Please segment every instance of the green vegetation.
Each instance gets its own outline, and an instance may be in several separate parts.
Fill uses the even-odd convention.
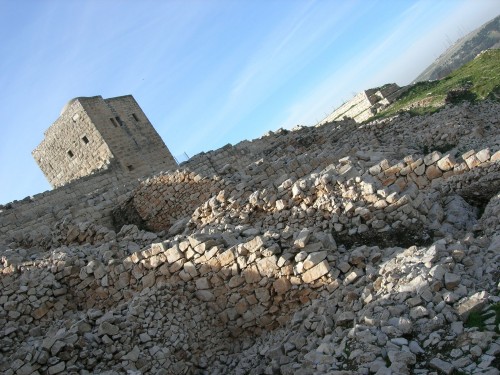
[[[443,155],[447,153],[451,150],[456,146],[455,144],[451,144],[445,143],[446,144],[439,145],[435,145],[431,147],[424,145],[422,148],[422,152],[425,156],[426,155],[433,151],[438,151]]]
[[[466,326],[470,328],[473,327],[477,327],[481,331],[485,330],[486,320],[495,317],[495,332],[500,333],[498,327],[500,323],[500,303],[496,303],[489,308],[485,311],[481,312],[472,312],[469,316],[466,322]]]
[[[500,101],[500,50],[495,50],[488,50],[472,61],[452,73],[443,79],[435,81],[419,82],[415,84],[410,88],[393,104],[376,116],[378,118],[387,117],[395,114],[401,111],[409,111],[411,115],[418,115],[435,112],[446,103],[455,104],[465,100],[473,102],[487,99]]]

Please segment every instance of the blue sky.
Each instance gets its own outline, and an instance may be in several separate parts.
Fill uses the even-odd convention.
[[[402,85],[410,82],[454,41],[500,13],[500,2],[496,0],[358,0],[246,0],[187,0],[183,1],[133,0],[0,0],[0,114],[2,119],[0,138],[0,204],[51,189],[31,156],[31,152],[43,138],[43,133],[57,118],[63,105],[72,97],[101,95],[105,98],[129,94],[135,97],[174,155],[186,152],[189,156],[243,140],[257,138],[269,130],[292,127],[298,124],[313,125],[360,90],[392,82]]]

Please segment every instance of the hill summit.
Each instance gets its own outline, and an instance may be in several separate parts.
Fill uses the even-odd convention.
[[[500,48],[500,15],[493,19],[460,39],[451,46],[417,77],[414,81],[417,82],[431,80],[442,79],[454,71],[472,60],[481,52],[488,49],[496,49]]]

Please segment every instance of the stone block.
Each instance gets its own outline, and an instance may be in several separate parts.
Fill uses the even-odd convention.
[[[492,161],[492,162],[500,160],[500,150],[496,152],[490,157],[490,161]]]
[[[460,300],[456,307],[456,310],[458,314],[463,321],[466,321],[468,317],[471,312],[481,311],[485,307],[488,301],[489,294],[485,291],[476,293],[470,297],[466,297]]]
[[[489,148],[486,148],[476,153],[476,157],[482,164],[490,159],[490,152]]]
[[[253,265],[243,270],[242,274],[245,279],[245,282],[248,284],[260,282],[261,278],[260,274],[256,265]]]
[[[213,293],[208,290],[198,290],[195,292],[195,296],[200,300],[204,302],[208,302],[216,300],[215,299],[215,297]]]
[[[287,292],[291,289],[291,283],[288,278],[285,277],[281,277],[274,281],[273,285],[274,289],[278,295],[283,294]]]
[[[434,151],[424,157],[424,163],[427,167],[428,166],[435,163],[436,162],[441,159],[441,153],[437,151]]]
[[[320,252],[315,252],[308,255],[303,264],[304,266],[304,270],[307,270],[315,266],[326,258],[327,255],[327,251],[318,251]]]
[[[442,176],[442,172],[437,166],[433,165],[429,165],[426,169],[426,171],[425,173],[428,179],[431,181]]]
[[[467,165],[468,168],[471,169],[476,167],[481,164],[481,161],[477,158],[475,154],[474,154],[465,159],[465,161]]]
[[[452,170],[453,168],[456,164],[456,162],[453,157],[449,154],[448,154],[443,157],[437,162],[437,166],[440,170],[444,172]]]
[[[424,174],[425,172],[425,164],[422,164],[418,166],[412,171],[418,176],[420,176]]]
[[[327,260],[323,260],[323,261],[312,268],[308,270],[302,275],[302,279],[304,283],[311,283],[316,280],[320,278],[328,273],[330,269],[330,266]]]
[[[260,249],[264,246],[264,240],[262,236],[256,236],[256,237],[249,241],[244,244],[244,246],[248,251],[252,253]]]
[[[229,264],[234,262],[236,258],[232,248],[230,248],[218,256],[217,258],[219,262],[221,267],[223,267],[229,265]]]
[[[460,276],[453,273],[447,272],[444,274],[445,286],[448,290],[452,290],[456,288],[460,283]]]
[[[302,248],[306,246],[308,242],[311,235],[311,233],[307,228],[303,228],[298,234],[294,242],[294,246],[298,248]]]
[[[184,256],[177,245],[176,245],[171,248],[169,248],[166,252],[167,260],[169,264],[172,264],[180,259]]]
[[[261,276],[264,277],[270,277],[274,276],[277,272],[279,268],[277,265],[277,257],[275,256],[269,256],[271,257],[261,258],[261,259],[257,261],[257,267]]]

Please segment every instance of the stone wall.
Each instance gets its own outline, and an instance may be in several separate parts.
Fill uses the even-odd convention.
[[[44,134],[44,139],[32,153],[35,160],[52,186],[57,187],[106,167],[114,157],[113,154],[81,103],[82,99],[77,99],[72,102],[61,115]]]
[[[370,108],[372,104],[369,99],[369,95],[366,91],[362,91],[354,96],[353,98],[342,105],[337,109],[320,122],[320,124],[326,123],[328,122],[341,120],[345,118],[355,118],[356,116]]]
[[[196,209],[224,187],[224,183],[220,179],[204,177],[198,174],[184,170],[166,174],[162,174],[149,178],[141,183],[129,196],[114,213],[114,217],[125,217],[123,223],[126,223],[126,217],[132,213],[134,218],[137,214],[142,224],[151,230],[157,231],[168,230],[181,219],[181,225],[185,225]]]
[[[116,98],[104,99],[100,96],[75,98],[66,105],[57,121],[45,132],[45,138],[33,152],[33,156],[53,187],[58,187],[104,168],[109,169],[110,162],[114,168],[118,168],[131,178],[140,177],[164,170],[176,168],[177,164],[168,149],[139,106],[131,95]]]
[[[384,108],[390,104],[396,97],[400,89],[399,85],[393,84],[388,84],[383,87],[365,90],[357,94],[350,100],[345,103],[335,110],[323,120],[319,122],[320,125],[326,123],[334,121],[339,121],[349,117],[359,123],[367,120],[375,114],[380,108]]]
[[[435,178],[439,171],[423,169],[419,164],[418,157],[404,157],[421,153],[422,148],[429,149],[456,146],[449,152],[451,156],[481,145],[489,145],[492,155],[499,149],[500,139],[495,132],[498,120],[492,106],[474,107],[454,107],[433,115],[420,118],[404,116],[359,126],[350,120],[322,126],[296,129],[292,131],[279,130],[252,141],[244,141],[234,146],[228,145],[220,149],[197,155],[181,165],[187,171],[172,174],[166,172],[159,179],[153,178],[138,188],[145,198],[129,194],[139,181],[122,176],[120,167],[109,168],[110,174],[104,172],[73,182],[65,189],[42,193],[26,200],[1,207],[0,220],[0,238],[5,245],[13,241],[33,243],[33,238],[48,238],[54,225],[61,219],[78,221],[95,220],[113,228],[112,211],[132,197],[134,209],[156,229],[168,229],[178,220],[188,217],[210,197],[218,196],[221,184],[227,185],[226,191],[237,187],[240,195],[246,198],[259,189],[264,189],[272,182],[273,190],[288,178],[294,182],[313,171],[320,172],[329,165],[340,174],[344,165],[353,167],[352,172],[367,174],[369,169],[386,159],[379,167],[381,175],[376,177],[392,192],[397,188],[412,186],[416,184],[419,189],[432,185],[429,176]],[[467,163],[461,160],[449,171],[441,171],[444,178],[449,178],[453,173],[468,170]],[[416,168],[403,177],[395,171],[401,167],[404,174],[408,169],[407,161]],[[396,148],[390,146],[395,139],[400,146]],[[182,175],[188,183],[176,181]],[[386,173],[381,167],[390,167]],[[84,198],[75,203],[78,196]],[[150,201],[158,202],[152,206]]]
[[[100,97],[85,99],[84,106],[96,127],[108,145],[121,168],[130,175],[140,177],[164,170],[175,169],[177,164],[165,144],[135,100],[131,95],[104,99]]]
[[[128,192],[138,182],[131,180],[124,179],[121,174],[107,170],[77,180],[57,189],[38,194],[32,197],[5,205],[0,211],[0,246],[4,246],[14,241],[28,247],[51,245],[52,232],[59,221],[82,222],[93,222],[112,227],[112,219],[111,212],[120,196]]]

